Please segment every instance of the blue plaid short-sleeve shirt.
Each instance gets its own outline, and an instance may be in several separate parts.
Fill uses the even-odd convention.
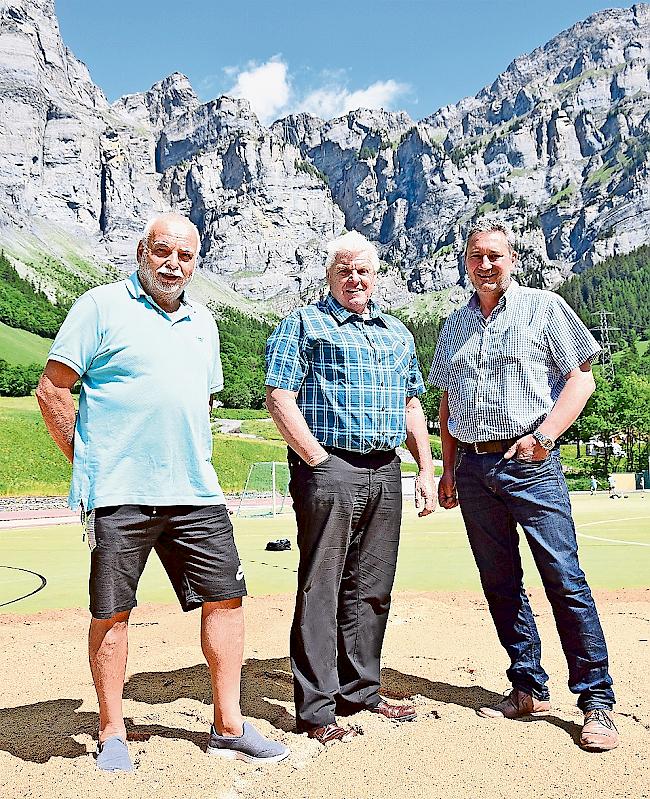
[[[361,453],[395,448],[406,439],[406,399],[424,392],[425,387],[417,360],[412,335],[399,320],[381,312],[372,299],[369,304],[370,315],[368,319],[346,309],[329,294],[324,299],[296,310],[284,319],[268,339],[266,350],[266,385],[297,392],[297,404],[314,436],[321,444]]]

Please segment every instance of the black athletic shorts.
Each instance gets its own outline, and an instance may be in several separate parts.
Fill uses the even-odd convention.
[[[234,540],[232,525],[225,505],[195,506],[156,506],[122,505],[96,508],[94,512],[94,547],[91,554],[90,588],[90,612],[95,619],[107,619],[136,607],[136,589],[150,552],[154,548],[169,577],[183,610],[188,611],[199,607],[205,602],[221,601],[247,595],[244,576]]]

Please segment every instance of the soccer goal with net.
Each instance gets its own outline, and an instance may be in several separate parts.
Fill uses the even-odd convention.
[[[238,516],[245,512],[250,515],[276,515],[283,512],[286,498],[288,494],[289,474],[287,462],[255,462],[250,466],[245,485],[241,494],[236,514]]]

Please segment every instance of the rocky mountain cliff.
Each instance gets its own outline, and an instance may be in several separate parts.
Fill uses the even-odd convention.
[[[390,305],[407,305],[418,293],[444,290],[445,301],[463,296],[464,277],[460,248],[466,226],[480,214],[497,211],[513,224],[520,237],[526,283],[551,286],[611,254],[628,251],[650,240],[650,4],[599,12],[528,55],[519,56],[489,87],[416,123],[403,113],[361,110],[328,122],[301,113],[263,128],[245,101],[224,97],[202,104],[184,76],[174,73],[143,93],[125,96],[111,105],[61,39],[52,0],[0,0],[0,244],[26,275],[52,293],[73,294],[78,287],[132,267],[136,236],[153,212],[173,208],[189,215],[201,230],[203,255],[199,294],[221,301],[262,300],[281,312],[316,295],[322,282],[322,243],[347,228],[359,230],[377,242],[382,255],[381,294]]]

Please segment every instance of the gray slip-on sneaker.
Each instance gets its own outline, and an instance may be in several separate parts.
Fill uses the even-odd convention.
[[[102,743],[98,743],[96,759],[96,765],[98,769],[108,772],[116,772],[121,771],[128,772],[132,772],[134,768],[130,758],[125,740],[120,736],[112,736]]]
[[[278,742],[267,739],[250,723],[244,722],[242,735],[237,737],[219,735],[212,725],[206,754],[214,755],[233,760],[238,759],[248,763],[262,764],[267,763],[276,763],[286,758],[290,753],[289,748]]]

